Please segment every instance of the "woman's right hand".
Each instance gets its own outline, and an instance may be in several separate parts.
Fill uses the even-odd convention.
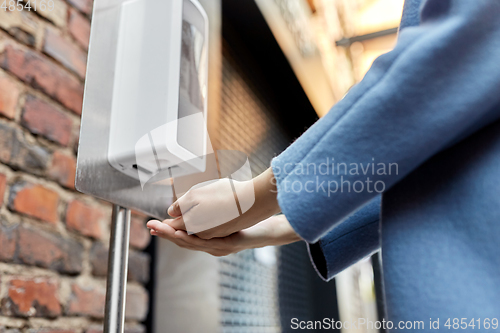
[[[242,182],[233,181],[228,179],[221,179],[200,184],[192,188],[172,204],[167,213],[175,219],[163,221],[176,230],[183,230],[196,234],[199,238],[206,239],[226,237],[241,230],[246,229],[280,212],[280,208],[278,204],[276,187],[274,181],[274,177],[271,167],[263,173],[250,181]],[[236,196],[242,211],[241,216],[236,205]]]
[[[148,222],[147,226],[151,231],[151,235],[160,237],[171,241],[183,248],[198,251],[202,251],[210,254],[214,256],[224,256],[244,250],[254,248],[258,248],[273,245],[284,245],[302,240],[295,232],[284,215],[276,215],[256,224],[251,227],[221,238],[202,239],[195,235],[188,235],[184,230],[176,230],[169,225],[155,220]]]

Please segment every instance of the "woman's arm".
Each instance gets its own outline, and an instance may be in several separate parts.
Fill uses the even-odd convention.
[[[346,97],[283,153],[273,160],[272,167],[277,181],[279,206],[296,232],[311,244],[379,194],[374,188],[375,182],[380,182],[378,190],[385,191],[435,154],[500,117],[499,109],[494,107],[499,104],[500,78],[500,3],[496,0],[427,0],[421,14],[422,22],[420,26],[407,28],[401,32],[397,46],[393,51],[377,59],[363,81],[351,90]],[[265,195],[257,194],[254,206],[247,212],[230,222],[200,234],[204,238],[224,236],[250,226],[280,210],[268,187]],[[192,210],[217,208],[223,211],[229,199],[222,199],[209,191],[196,199]],[[358,172],[342,171],[323,173],[319,169],[324,162],[358,166]],[[166,222],[179,229],[185,228],[182,217],[177,216],[175,220]],[[352,188],[357,181],[365,184],[364,190],[358,192]],[[313,175],[307,173],[310,164],[318,169]],[[351,185],[344,191],[340,188],[343,183]],[[381,164],[386,171],[378,172]],[[272,177],[269,171],[266,185]],[[369,166],[366,172],[361,168]],[[371,190],[367,185],[371,181]]]
[[[393,51],[378,58],[362,82],[356,86],[324,117],[283,153],[273,160],[272,165],[277,182],[279,205],[294,229],[302,238],[311,243],[316,242],[325,234],[379,194],[374,188],[376,182],[381,193],[387,190],[431,157],[500,117],[500,61],[500,2],[496,0],[428,0],[422,9],[420,26],[406,28],[400,34],[398,43]],[[319,167],[326,162],[336,167],[335,172],[321,172]],[[353,165],[358,166],[358,172],[351,170]],[[347,166],[347,171],[343,166],[337,167],[344,162]],[[307,211],[308,221],[302,218]],[[317,171],[308,172],[315,166]]]
[[[325,280],[329,280],[346,268],[380,249],[379,228],[380,196],[352,215],[345,221],[331,231],[315,244],[307,244],[312,263],[320,276]],[[147,225],[153,235],[169,240],[181,247],[192,250],[205,252],[215,256],[223,256],[249,249],[270,246],[276,246],[289,244],[302,239],[296,234],[284,215],[276,215],[261,222],[251,227],[222,238],[202,239],[194,235],[189,235],[184,231],[176,230],[169,225],[158,221],[149,221]]]

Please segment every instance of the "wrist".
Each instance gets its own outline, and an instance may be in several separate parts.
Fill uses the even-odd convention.
[[[281,210],[278,203],[277,198],[277,190],[274,175],[271,168],[270,168],[258,176],[253,179],[253,183],[255,194],[255,206],[260,207],[262,211],[266,211],[267,216],[263,218],[269,217],[280,212]]]
[[[280,223],[278,224],[278,228],[280,228],[280,235],[281,233],[283,240],[287,241],[286,245],[287,244],[295,242],[303,240],[302,239],[295,231],[289,222],[286,218],[285,215],[279,215],[278,218],[280,219]]]
[[[267,245],[276,245],[274,246],[284,245],[296,242],[303,239],[297,234],[288,221],[284,214],[279,214],[281,215],[276,215],[268,219],[270,228],[270,231],[267,233],[268,239],[270,243]]]

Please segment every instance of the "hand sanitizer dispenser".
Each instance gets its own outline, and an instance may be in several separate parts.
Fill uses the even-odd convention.
[[[195,0],[132,0],[124,2],[121,8],[115,67],[108,155],[108,161],[114,168],[131,177],[138,179],[149,179],[161,171],[176,168],[175,175],[186,175],[205,171],[208,140],[206,123],[207,111],[208,41],[208,18],[201,5]]]

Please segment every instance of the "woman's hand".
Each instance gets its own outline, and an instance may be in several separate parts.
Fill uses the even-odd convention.
[[[184,231],[180,230],[176,230],[166,223],[155,220],[148,221],[147,226],[150,230],[151,235],[160,237],[171,241],[180,247],[192,250],[205,252],[215,256],[224,256],[247,249],[263,247],[271,245],[283,245],[295,242],[302,239],[296,234],[284,215],[276,215],[265,220],[247,229],[234,233],[229,236],[221,238],[202,239],[195,235],[189,235]]]
[[[175,219],[163,221],[176,230],[186,230],[191,233],[196,233],[199,238],[206,239],[225,237],[241,230],[248,228],[280,211],[276,196],[276,188],[274,184],[274,176],[271,169],[268,170],[251,181],[245,182],[240,182],[224,179],[214,181],[196,186],[191,189],[170,206],[168,213]]]

